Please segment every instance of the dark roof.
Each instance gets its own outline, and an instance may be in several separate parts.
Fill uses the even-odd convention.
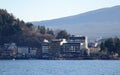
[[[74,40],[78,39],[85,40],[85,36],[80,36],[82,37],[69,37],[69,39]]]
[[[80,43],[64,43],[64,45],[80,45]]]
[[[43,43],[40,45],[44,46],[48,46],[50,44],[48,43]]]

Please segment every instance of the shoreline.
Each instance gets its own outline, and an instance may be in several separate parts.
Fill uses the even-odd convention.
[[[97,58],[93,57],[95,58],[89,57],[81,57],[77,58],[0,58],[0,60],[120,60],[120,57],[112,58]]]

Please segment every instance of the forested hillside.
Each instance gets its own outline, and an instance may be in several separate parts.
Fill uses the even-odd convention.
[[[53,30],[49,28],[47,28],[44,26],[35,26],[31,23],[25,23],[24,21],[20,20],[19,19],[14,17],[13,15],[9,13],[5,10],[4,9],[0,9],[0,45],[3,45],[5,43],[15,42],[18,46],[29,46],[40,47],[41,42],[45,39],[50,40],[58,36],[56,35],[58,34],[54,35],[56,33],[54,32],[53,31]],[[67,34],[67,32],[65,31],[63,29],[63,32],[66,32],[66,36]],[[60,30],[59,32],[61,32]]]

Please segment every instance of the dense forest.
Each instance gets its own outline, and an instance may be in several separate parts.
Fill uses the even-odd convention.
[[[14,18],[16,17],[12,15],[14,14],[9,13],[4,9],[0,9],[0,45],[4,45],[2,44],[7,43],[13,42],[17,44],[19,46],[29,46],[40,47],[41,41],[42,43],[44,39],[50,40],[56,38],[68,38],[69,35],[67,31],[65,30],[53,30],[44,26],[35,26],[31,23],[25,23],[24,21],[17,19],[19,18]]]

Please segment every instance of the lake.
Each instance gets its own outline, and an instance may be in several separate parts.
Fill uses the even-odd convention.
[[[120,61],[118,60],[0,60],[0,75],[120,75]]]

